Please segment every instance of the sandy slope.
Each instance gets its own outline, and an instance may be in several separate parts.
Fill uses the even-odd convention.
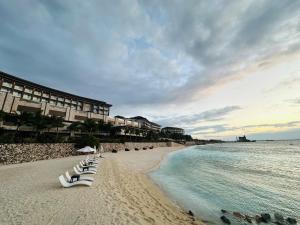
[[[95,181],[91,187],[78,187],[65,189],[60,187],[57,179],[59,175],[72,168],[72,166],[84,157],[80,156],[13,165],[0,167],[0,225],[13,224],[35,224],[39,225],[48,224],[99,224],[103,225],[120,224],[160,224],[164,225],[171,224],[202,224],[198,221],[195,221],[167,199],[157,187],[147,177],[144,173],[157,165],[166,153],[177,149],[173,147],[168,148],[156,148],[155,150],[120,152],[116,154],[106,153],[101,161],[97,174],[95,176]]]

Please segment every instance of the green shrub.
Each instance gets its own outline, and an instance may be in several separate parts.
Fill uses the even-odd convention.
[[[14,133],[8,132],[4,133],[3,132],[0,136],[0,143],[13,143],[15,142],[14,139],[15,136]]]
[[[76,142],[76,147],[81,148],[86,147],[84,146],[89,146],[93,148],[95,145],[97,149],[99,146],[99,139],[98,139],[95,137],[91,135],[84,135],[86,136],[82,136],[82,137],[77,139]]]

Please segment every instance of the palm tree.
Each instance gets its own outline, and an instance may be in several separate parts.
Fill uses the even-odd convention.
[[[38,110],[38,113],[37,111],[31,119],[30,117],[30,123],[34,129],[36,133],[36,137],[43,129],[47,128],[47,117],[42,115],[40,110],[39,112]]]
[[[82,123],[78,121],[71,123],[68,127],[67,129],[70,131],[77,131],[81,130],[82,127]]]
[[[62,117],[58,117],[54,116],[52,118],[51,116],[50,124],[51,122],[51,126],[56,128],[56,141],[58,137],[58,131],[60,127],[64,127],[64,119]]]
[[[82,124],[82,126],[84,129],[84,130],[89,132],[89,134],[90,134],[96,131],[97,129],[97,124],[94,120],[90,119],[86,119]]]
[[[16,127],[16,129],[14,133],[14,137],[15,139],[17,135],[21,126],[26,125],[30,125],[31,117],[32,119],[32,114],[27,112],[22,112],[19,114],[4,114],[4,119],[5,121],[13,123]]]

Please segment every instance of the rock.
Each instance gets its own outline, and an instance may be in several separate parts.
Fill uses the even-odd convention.
[[[285,220],[290,224],[297,224],[297,220],[294,218],[289,217]]]
[[[139,151],[139,148],[135,148],[135,151]]]
[[[247,215],[245,215],[245,219],[248,223],[252,223],[251,217]]]
[[[219,218],[226,224],[231,224],[230,220],[225,216],[224,215]]]
[[[284,222],[284,218],[281,214],[277,213],[274,213],[274,217],[277,223],[278,222],[283,223]]]
[[[262,221],[262,217],[260,215],[256,215],[255,217],[256,223],[261,223]]]
[[[118,152],[115,148],[114,150],[113,148],[112,153],[117,153]]]
[[[262,223],[263,222],[268,223],[271,219],[271,218],[270,214],[266,213],[265,213],[261,214]]]
[[[194,215],[192,211],[190,210],[189,209],[188,214],[193,217]]]
[[[125,147],[125,151],[130,151],[130,149],[126,148]]]
[[[143,147],[143,150],[147,150],[147,147]]]
[[[237,212],[233,212],[233,215],[238,218],[243,219],[245,218],[244,215],[240,214],[242,213]]]
[[[227,210],[221,209],[222,214],[223,213],[227,213]]]

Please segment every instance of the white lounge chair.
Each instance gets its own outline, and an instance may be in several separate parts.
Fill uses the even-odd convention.
[[[94,164],[92,165],[88,165],[90,164],[84,165],[82,161],[79,162],[80,167],[87,167],[92,168],[96,168],[99,166]]]
[[[78,165],[77,163],[76,167],[80,172],[87,171],[95,171],[96,173],[97,169],[96,167],[90,167],[86,166],[88,167],[83,166],[83,167]]]
[[[61,184],[64,188],[66,188],[74,186],[91,186],[92,184],[92,182],[90,181],[76,181],[71,183],[66,181],[63,175],[60,175],[59,178],[59,180]]]
[[[77,167],[73,167],[74,172],[78,175],[87,174],[96,174],[96,171],[92,170],[84,171],[81,170],[76,168]]]
[[[84,180],[93,182],[94,180],[94,178],[92,177],[84,176],[80,176],[79,179],[79,181]],[[68,171],[66,171],[65,174],[66,178],[68,182],[71,182],[72,179]]]

